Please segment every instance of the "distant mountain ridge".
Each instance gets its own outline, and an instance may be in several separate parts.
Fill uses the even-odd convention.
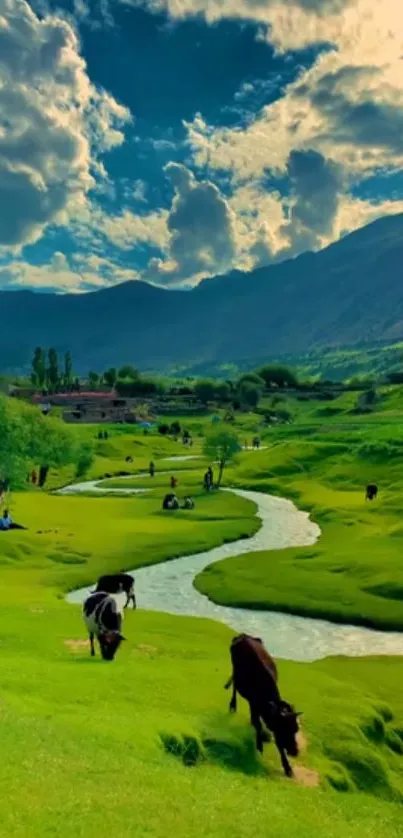
[[[35,345],[54,346],[61,352],[70,349],[79,372],[132,362],[141,368],[163,369],[174,364],[196,364],[228,362],[235,359],[305,353],[316,348],[395,340],[403,337],[403,218],[402,214],[385,217],[352,233],[319,253],[306,253],[295,259],[247,273],[236,271],[204,281],[192,291],[165,290],[140,282],[130,282],[88,294],[76,295],[41,294],[26,290],[0,292],[0,371],[28,369]]]

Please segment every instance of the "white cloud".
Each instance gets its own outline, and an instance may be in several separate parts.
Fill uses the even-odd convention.
[[[90,228],[95,227],[97,232],[101,234],[117,247],[122,250],[130,250],[139,245],[151,245],[163,250],[168,246],[169,234],[167,227],[168,211],[160,210],[143,215],[138,215],[126,208],[118,215],[108,215],[99,210],[94,210],[90,216]]]
[[[138,272],[115,264],[111,260],[94,255],[84,256],[78,256],[73,260],[75,264],[71,266],[64,253],[55,252],[51,261],[40,265],[33,265],[24,261],[16,260],[5,266],[0,266],[0,286],[4,288],[11,287],[29,287],[38,290],[54,291],[64,293],[78,293],[95,290],[129,280],[136,280],[140,278]]]
[[[194,163],[201,168],[230,174],[234,190],[232,207],[250,183],[264,182],[267,173],[288,177],[292,194],[278,203],[283,220],[263,207],[263,189],[255,188],[255,214],[247,234],[251,240],[249,260],[256,257],[258,264],[326,245],[341,233],[353,229],[382,214],[401,211],[401,202],[359,201],[350,197],[350,190],[375,173],[397,171],[403,167],[403,7],[400,0],[343,0],[332,2],[309,0],[231,0],[224,5],[216,0],[167,0],[166,6],[173,17],[187,16],[197,11],[211,21],[226,17],[249,18],[265,26],[265,37],[280,51],[300,49],[313,44],[327,44],[331,48],[318,55],[312,66],[287,87],[280,98],[262,109],[246,128],[218,128],[208,125],[200,113],[186,126]],[[317,160],[309,175],[295,172],[295,161]]]
[[[194,282],[204,277],[223,272],[231,268],[236,254],[235,229],[235,218],[229,204],[221,194],[216,185],[207,180],[197,181],[192,172],[183,165],[171,162],[165,168],[166,175],[170,180],[175,192],[171,207],[166,222],[169,237],[166,247],[167,259],[151,259],[146,275],[154,282]]]
[[[97,155],[123,142],[122,128],[130,118],[128,110],[107,93],[94,87],[88,76],[85,63],[79,52],[79,42],[71,25],[59,17],[48,15],[40,20],[24,0],[0,0],[0,246],[17,249],[24,244],[37,241],[49,224],[64,224],[86,204],[88,191],[95,186],[94,173],[101,174]]]

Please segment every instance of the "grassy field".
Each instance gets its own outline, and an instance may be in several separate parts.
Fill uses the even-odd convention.
[[[280,662],[280,677],[284,696],[302,710],[305,747],[298,762],[301,768],[294,783],[283,778],[276,749],[268,745],[263,758],[256,757],[247,709],[242,701],[236,718],[228,715],[228,695],[222,687],[229,674],[228,647],[232,632],[213,622],[137,611],[126,615],[124,632],[127,640],[113,665],[91,659],[79,608],[64,603],[65,591],[90,582],[106,570],[129,569],[209,547],[256,530],[253,505],[228,493],[204,495],[200,487],[205,463],[202,459],[174,464],[161,461],[151,492],[137,497],[64,497],[33,490],[12,496],[13,517],[28,526],[28,532],[0,533],[2,679],[0,690],[2,828],[9,837],[106,838],[110,835],[163,838],[173,832],[180,838],[266,836],[269,829],[278,838],[356,838],[400,835],[403,794],[403,698],[400,659],[328,660],[309,665]],[[375,465],[382,490],[378,506],[364,508],[362,487],[374,466],[363,460],[363,472],[356,473],[356,458],[347,441],[333,438],[339,431],[297,442],[292,426],[273,439],[271,430],[265,431],[268,451],[241,454],[237,465],[227,473],[227,483],[276,491],[298,498],[323,525],[324,536],[318,547],[328,562],[335,547],[341,550],[340,527],[345,527],[348,544],[356,544],[345,564],[360,556],[359,543],[396,543],[396,553],[376,560],[390,575],[396,571],[399,538],[389,535],[398,525],[401,477],[399,461]],[[145,471],[150,460],[186,453],[178,442],[110,429],[111,439],[97,443],[97,454],[90,476],[95,479],[124,470]],[[189,492],[198,499],[194,512],[163,515],[160,506],[172,471],[179,477],[178,495]],[[60,486],[72,479],[71,470],[51,474],[50,486]],[[258,417],[244,417],[241,433],[254,433]],[[199,454],[205,428],[201,422],[193,453]],[[133,485],[150,485],[150,478],[133,478]],[[349,577],[348,566],[335,575],[338,581]],[[326,584],[317,583],[318,597],[327,595]],[[276,564],[286,560],[285,553],[271,555]],[[123,461],[129,452],[135,459],[129,467]],[[79,431],[94,437],[94,427]],[[291,575],[283,572],[283,587]]]
[[[381,435],[364,445],[350,434],[339,432],[313,436],[306,440],[284,440],[273,448],[248,458],[232,476],[233,483],[287,496],[295,500],[300,507],[309,511],[322,530],[322,536],[314,547],[255,553],[232,558],[206,569],[197,579],[197,587],[215,601],[222,604],[271,609],[388,629],[403,629],[403,530],[401,518],[403,499],[403,449],[399,444],[388,453]],[[379,485],[380,492],[377,500],[372,503],[365,501],[365,485],[373,481]]]

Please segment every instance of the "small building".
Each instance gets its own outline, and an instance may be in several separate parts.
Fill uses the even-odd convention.
[[[136,418],[133,408],[132,400],[121,398],[114,392],[93,392],[88,391],[79,393],[58,393],[47,397],[46,401],[52,406],[62,408],[62,417],[65,422],[72,423],[99,424],[104,423],[136,423]],[[43,396],[36,396],[31,400],[40,407],[43,403]]]

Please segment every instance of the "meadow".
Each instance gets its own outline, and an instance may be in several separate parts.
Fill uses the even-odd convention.
[[[96,456],[88,477],[97,480],[111,473],[110,486],[120,487],[118,471],[133,471],[133,485],[150,487],[150,478],[137,477],[154,458],[158,471],[149,494],[131,497],[67,497],[33,489],[12,494],[12,513],[28,530],[0,534],[2,680],[0,690],[2,826],[8,836],[106,837],[111,833],[162,838],[173,831],[180,837],[265,835],[333,838],[401,835],[401,806],[403,799],[403,698],[400,659],[329,659],[312,664],[279,662],[282,693],[302,711],[304,745],[295,782],[284,779],[274,746],[268,746],[262,759],[256,755],[247,709],[242,701],[236,718],[228,715],[228,694],[222,689],[229,673],[228,647],[233,631],[210,621],[143,612],[126,613],[124,633],[127,639],[113,664],[91,659],[80,611],[63,600],[66,591],[94,581],[101,572],[133,568],[201,550],[256,531],[255,506],[229,493],[203,494],[204,459],[173,463],[166,458],[186,452],[179,442],[111,426],[108,440],[96,441]],[[383,578],[400,584],[398,528],[402,486],[399,446],[389,457],[393,433],[381,409],[370,437],[379,450],[358,453],[368,436],[357,422],[357,432],[345,431],[312,415],[324,405],[298,404],[293,426],[263,429],[259,415],[244,415],[237,429],[241,439],[260,430],[266,450],[242,453],[223,479],[229,485],[257,488],[295,498],[320,524],[324,533],[315,548],[230,559],[207,572],[196,582],[213,597],[232,601],[243,596],[260,607],[279,607],[281,601],[300,614],[307,602],[327,614],[333,599],[334,619],[344,620],[354,613],[376,623],[402,623],[399,601],[361,592],[364,570],[371,584]],[[196,510],[165,515],[160,506],[172,472],[179,478],[178,495],[193,494]],[[370,476],[379,481],[381,492],[376,505],[365,507],[363,489]],[[74,480],[70,466],[51,472],[48,488],[58,488]],[[209,420],[195,420],[193,454],[200,454]],[[80,428],[82,436],[94,439],[96,428]],[[214,590],[213,578],[223,571],[222,581]],[[319,551],[321,558],[306,554]]]

